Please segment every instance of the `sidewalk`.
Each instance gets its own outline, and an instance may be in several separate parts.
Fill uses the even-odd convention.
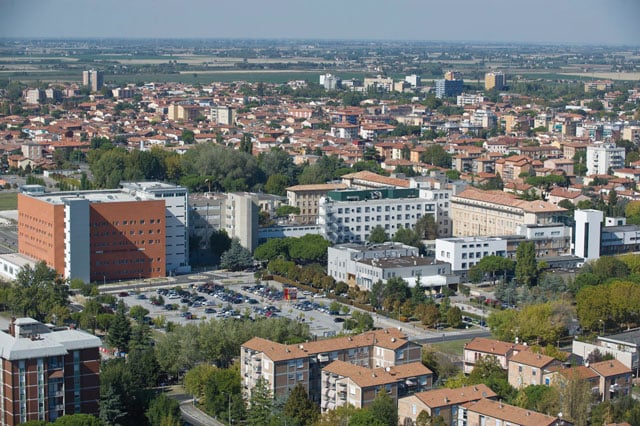
[[[180,409],[183,419],[189,424],[196,426],[225,426],[225,424],[210,416],[195,406],[193,398],[189,395],[185,393],[184,388],[180,385],[169,386],[167,394],[170,398],[177,400],[180,404]]]
[[[183,420],[194,426],[225,426],[225,424],[208,415],[193,405],[193,400],[186,400],[181,403],[180,408],[182,414]]]

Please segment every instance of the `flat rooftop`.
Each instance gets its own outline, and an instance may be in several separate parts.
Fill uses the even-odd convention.
[[[640,346],[640,328],[635,329],[624,332],[605,336],[599,336],[597,340],[608,341],[622,342],[633,345]]]
[[[85,199],[93,203],[126,202],[141,201],[142,199],[121,190],[103,190],[99,191],[80,191],[58,192],[39,194],[28,194],[28,196],[39,199],[51,204],[65,204],[65,200]]]
[[[402,257],[373,259],[367,259],[359,260],[358,263],[379,267],[384,268],[401,268],[413,266],[422,266],[440,264],[447,264],[446,262],[436,261],[434,257],[425,257],[406,256]]]

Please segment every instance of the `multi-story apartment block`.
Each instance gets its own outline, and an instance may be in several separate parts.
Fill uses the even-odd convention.
[[[510,405],[502,402],[489,399],[482,399],[466,403],[462,405],[458,411],[458,426],[495,426],[508,425],[531,426],[559,426],[565,424],[562,420],[556,417],[543,414],[530,410]]]
[[[321,390],[321,407],[323,411],[331,410],[344,405],[351,405],[357,408],[366,408],[371,404],[379,393],[383,390],[395,401],[405,396],[430,389],[433,381],[433,372],[426,367],[420,362],[416,362],[383,368],[372,369],[356,365],[344,361],[336,360],[322,369]]]
[[[331,191],[319,201],[319,224],[322,229],[322,235],[333,243],[360,242],[366,241],[374,228],[380,226],[392,237],[400,228],[413,228],[418,219],[426,214],[432,214],[437,224],[437,201],[419,198],[419,189],[381,188],[377,190],[355,190]]]
[[[462,107],[468,105],[478,105],[484,102],[485,100],[484,96],[482,95],[470,94],[462,93],[457,96],[457,105]]]
[[[493,90],[491,89],[499,90],[503,90],[506,86],[506,75],[502,72],[490,72],[485,74],[485,90]]]
[[[164,276],[169,274],[189,271],[186,208],[186,189],[166,184],[143,183],[139,184],[125,184],[122,190],[87,191],[50,193],[38,192],[23,193],[18,195],[18,244],[20,253],[45,262],[59,273],[67,278],[78,278],[87,282]]]
[[[319,80],[319,84],[325,88],[325,90],[335,90],[339,88],[341,84],[341,80],[337,77],[329,73],[328,74],[324,74],[320,75]]]
[[[391,328],[364,333],[359,335],[309,342],[297,345],[289,345],[281,344],[257,337],[245,342],[241,347],[241,376],[244,392],[248,397],[259,378],[265,379],[273,397],[285,395],[299,383],[304,386],[312,400],[320,405],[321,399],[321,370],[332,362],[338,360],[369,368],[384,368],[421,361],[421,347],[407,340],[406,335],[397,329]]]
[[[235,122],[235,117],[236,113],[234,109],[229,106],[219,105],[211,107],[209,114],[209,120],[213,123],[221,125],[233,125]]]
[[[417,393],[398,399],[398,412],[400,424],[405,425],[409,424],[414,425],[421,412],[424,411],[432,417],[442,417],[446,425],[457,425],[458,411],[460,405],[473,401],[477,401],[484,398],[491,399],[495,399],[498,395],[484,384],[468,386],[452,389],[447,388],[435,389]]]
[[[3,373],[0,379],[0,424],[11,426],[31,421],[53,422],[59,417],[75,413],[98,414],[100,391],[99,379],[101,358],[99,353],[100,339],[83,331],[64,328],[51,328],[31,318],[13,318],[9,326],[9,331],[0,331],[0,344],[2,351],[0,357]]]
[[[224,218],[225,230],[230,238],[238,238],[242,246],[252,251],[257,247],[258,241],[258,214],[259,208],[257,194],[247,193],[228,193],[225,205],[225,214]]]
[[[586,93],[594,91],[605,91],[613,89],[613,80],[595,80],[593,81],[589,81],[584,83],[584,90]]]
[[[24,92],[25,102],[29,104],[38,104],[43,100],[45,99],[45,92],[41,90],[36,88],[37,89],[29,89]]]
[[[639,146],[640,142],[640,126],[636,125],[636,126],[625,126],[622,132],[622,139],[630,141]]]
[[[103,72],[96,70],[84,70],[83,73],[83,86],[89,87],[93,92],[97,92],[102,88],[103,84]]]
[[[405,77],[405,81],[410,84],[411,88],[415,88],[423,86],[422,85],[421,78],[419,75],[413,74],[412,75],[406,76]]]
[[[502,158],[495,161],[495,170],[497,174],[499,174],[504,181],[508,181],[519,180],[522,173],[529,173],[533,170],[532,161],[529,157],[520,155],[515,155],[507,158]]]
[[[393,87],[393,79],[389,77],[384,77],[379,75],[376,77],[368,77],[364,78],[363,85],[365,90],[369,90],[378,91],[388,92],[392,91]]]
[[[557,223],[562,223],[567,210],[544,201],[527,201],[519,199],[515,196],[501,191],[484,191],[476,189],[468,189],[453,196],[451,200],[452,206],[453,236],[485,236],[508,235],[516,234],[518,225],[539,225]]]
[[[172,121],[192,121],[204,113],[204,108],[199,105],[191,104],[172,104],[168,106],[167,118]]]
[[[531,349],[525,345],[511,343],[487,338],[474,338],[473,340],[465,344],[463,358],[463,370],[465,374],[471,373],[478,360],[487,356],[495,357],[503,369],[507,371],[508,365],[508,360],[515,354],[521,351],[526,351]]]
[[[517,389],[521,389],[531,385],[550,385],[552,377],[551,368],[561,366],[560,362],[552,357],[530,351],[521,351],[511,357],[508,361],[508,380],[511,385]]]
[[[459,95],[463,92],[463,79],[444,79],[439,79],[435,80],[435,94],[437,98],[455,97]]]
[[[609,169],[614,169],[623,168],[625,164],[625,149],[622,147],[618,147],[614,144],[604,143],[600,143],[587,147],[586,159],[587,175],[604,175],[609,174]]]
[[[632,370],[617,360],[608,360],[590,364],[588,367],[600,376],[598,390],[603,402],[617,396],[627,396],[631,394],[632,380]]]
[[[341,183],[339,184],[326,184],[298,185],[286,188],[287,193],[288,205],[299,208],[301,212],[294,216],[296,223],[303,224],[313,224],[317,223],[318,218],[319,202],[322,197],[326,196],[329,191],[341,190],[347,188],[346,184]]]
[[[331,126],[330,130],[330,134],[334,137],[344,139],[357,139],[359,132],[359,126],[354,124],[344,123],[336,123]]]

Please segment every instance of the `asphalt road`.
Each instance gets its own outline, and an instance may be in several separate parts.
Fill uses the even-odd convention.
[[[18,251],[18,246],[17,225],[6,225],[4,226],[0,226],[0,254],[14,253]]]

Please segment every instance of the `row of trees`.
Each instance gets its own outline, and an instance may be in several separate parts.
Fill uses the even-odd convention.
[[[291,156],[281,148],[275,148],[256,157],[252,155],[250,149],[236,149],[215,143],[200,143],[181,155],[158,148],[153,148],[148,151],[129,151],[104,138],[92,139],[92,148],[86,157],[94,177],[94,185],[99,188],[115,188],[122,180],[166,180],[183,185],[196,192],[209,191],[220,191],[227,192],[251,190],[256,191],[264,191],[278,195],[285,195],[286,187],[297,184],[308,184],[325,183],[352,171],[370,170],[385,174],[376,160],[364,161],[349,167],[342,160],[334,156],[322,156],[315,164],[299,166],[295,165]],[[243,135],[243,141],[251,135]]]
[[[325,263],[327,258],[327,250],[330,245],[329,241],[318,235],[309,234],[299,238],[294,237],[270,239],[265,243],[256,248],[254,252],[254,256],[258,261],[269,262],[279,258],[288,261],[293,261],[298,264],[321,263]]]

